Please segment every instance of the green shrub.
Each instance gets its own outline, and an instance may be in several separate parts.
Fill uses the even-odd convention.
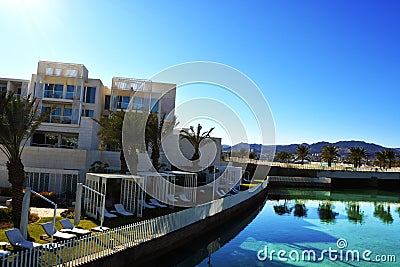
[[[7,222],[12,221],[12,209],[10,208],[1,208],[0,211],[0,222]]]
[[[74,219],[74,211],[70,210],[66,210],[64,211],[60,214],[61,216],[61,217],[70,219]]]
[[[0,195],[5,196],[9,196],[13,195],[11,193],[11,187],[0,187]]]

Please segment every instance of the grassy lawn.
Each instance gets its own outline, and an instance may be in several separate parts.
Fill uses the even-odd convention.
[[[47,243],[50,241],[46,240],[40,240],[40,236],[44,234],[46,234],[45,233],[41,225],[43,223],[50,222],[54,218],[50,217],[43,217],[36,222],[28,225],[28,233],[31,238],[31,242],[32,241],[39,243]],[[98,226],[97,222],[90,220],[81,220],[79,226],[85,229],[89,230],[94,227]],[[6,229],[0,229],[0,242],[8,242],[8,240],[5,234],[5,230],[8,230]],[[59,220],[64,218],[58,217],[56,219],[56,228],[58,229],[62,229],[62,227],[60,223],[59,224]]]
[[[103,225],[112,228],[121,226],[144,220],[150,219],[156,217],[168,214],[173,212],[177,212],[185,208],[175,207],[173,208],[168,208],[149,210],[143,210],[143,217],[140,218],[135,216],[133,217],[119,217],[115,219],[106,219]],[[42,240],[40,238],[41,235],[45,234],[41,224],[52,221],[53,217],[41,217],[37,222],[29,224],[28,227],[29,240],[38,243],[48,243],[50,239]],[[89,230],[100,225],[100,222],[96,220],[84,219],[86,220],[81,220],[78,226],[84,229]],[[9,242],[4,231],[11,228],[4,228],[0,230],[0,242]],[[64,218],[58,217],[56,219],[56,227],[59,231],[62,227],[59,221]],[[74,219],[71,219],[72,224]]]

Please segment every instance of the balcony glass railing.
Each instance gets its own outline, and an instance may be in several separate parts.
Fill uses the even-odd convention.
[[[55,115],[51,115],[43,121],[46,122],[51,123],[68,124],[72,124],[72,116],[63,116]]]
[[[53,98],[62,99],[63,97],[63,92],[61,91],[45,90],[44,91],[44,98]]]

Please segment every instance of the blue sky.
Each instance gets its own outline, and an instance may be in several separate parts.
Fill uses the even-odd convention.
[[[43,1],[1,0],[0,5],[0,24],[2,34],[0,76],[29,79],[39,60],[84,63],[89,70],[89,76],[102,79],[106,85],[110,85],[112,76],[147,78],[169,66],[189,61],[214,61],[229,65],[241,71],[253,80],[262,91],[270,106],[275,122],[277,144],[285,144],[307,142],[349,140],[362,140],[392,147],[400,147],[399,101],[400,95],[400,1],[394,1],[168,1]],[[198,96],[199,89],[194,90],[178,91],[178,102]]]

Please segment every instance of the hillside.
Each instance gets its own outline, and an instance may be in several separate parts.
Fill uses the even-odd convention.
[[[311,144],[303,143],[303,145],[310,146],[310,154],[320,153],[323,147],[326,145],[332,144],[339,147],[339,155],[345,155],[349,153],[348,150],[351,147],[360,147],[365,148],[369,155],[373,155],[377,152],[386,149],[392,149],[396,151],[396,153],[400,153],[400,148],[389,148],[378,145],[373,143],[369,143],[362,141],[339,141],[334,143],[324,142],[319,142]],[[240,143],[233,146],[232,149],[233,151],[237,151],[243,148],[244,149],[248,150],[250,146],[252,151],[259,153],[261,152],[261,144],[254,144]],[[295,153],[297,144],[292,144],[288,145],[276,145],[276,153],[281,151],[285,151],[291,153]],[[223,144],[223,151],[229,151],[231,147]],[[268,149],[268,146],[263,146],[263,149]]]

